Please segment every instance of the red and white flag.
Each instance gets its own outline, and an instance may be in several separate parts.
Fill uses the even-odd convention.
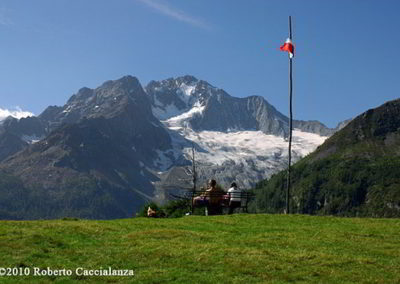
[[[288,38],[285,43],[281,46],[280,45],[280,50],[283,51],[287,51],[289,53],[289,57],[292,58],[294,57],[294,44],[293,46],[292,42],[290,38]]]

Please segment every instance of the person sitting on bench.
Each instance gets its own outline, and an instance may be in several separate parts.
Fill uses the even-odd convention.
[[[228,191],[229,199],[230,197],[229,204],[229,210],[228,214],[232,214],[235,208],[240,208],[241,206],[242,199],[241,197],[242,191],[238,188],[236,183],[234,181],[231,185],[230,189]]]
[[[207,196],[209,201],[209,203],[207,207],[208,215],[222,214],[221,200],[224,193],[221,189],[216,186],[217,185],[216,181],[213,179],[209,181],[209,187],[205,193],[205,196]]]

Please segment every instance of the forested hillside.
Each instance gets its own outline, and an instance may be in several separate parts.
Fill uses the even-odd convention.
[[[293,167],[291,205],[291,211],[310,214],[330,214],[351,216],[396,217],[400,216],[400,100],[394,100],[386,103],[378,108],[369,110],[356,118],[344,128],[331,137],[314,152],[298,162]],[[262,212],[282,212],[285,207],[285,197],[287,177],[287,171],[283,171],[260,183],[256,187],[257,197],[255,207]]]

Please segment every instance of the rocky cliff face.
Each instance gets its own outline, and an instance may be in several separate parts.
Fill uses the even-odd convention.
[[[45,137],[47,133],[45,126],[41,120],[36,117],[30,117],[18,119],[12,117],[8,117],[0,126],[0,161],[20,151],[26,147],[30,144],[34,143]]]

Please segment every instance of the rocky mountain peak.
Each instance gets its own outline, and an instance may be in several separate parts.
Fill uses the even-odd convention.
[[[186,74],[186,76],[175,78],[171,78],[161,81],[151,81],[145,88],[147,95],[148,95],[152,105],[152,110],[154,115],[161,120],[165,120],[183,113],[190,110],[195,104],[198,104],[200,94],[198,91],[199,80],[192,76]]]
[[[197,78],[191,75],[185,75],[180,77],[174,78],[173,77],[159,81],[155,81],[153,80],[149,82],[146,88],[154,89],[157,88],[161,88],[165,90],[171,90],[180,88],[183,85],[192,85],[190,86],[196,85],[199,81]]]
[[[175,79],[172,80],[174,80],[179,84],[180,84],[184,83],[182,84],[193,85],[200,81],[195,77],[191,75],[184,75],[186,76],[182,76]]]
[[[87,88],[88,87],[84,87],[80,89],[77,94],[72,96],[68,101],[67,104],[70,103],[71,103],[77,100],[85,100],[93,96],[93,89]]]
[[[77,94],[73,95],[68,101],[66,105],[89,104],[93,104],[98,105],[105,103],[108,99],[115,100],[118,98],[125,97],[135,98],[138,97],[144,97],[144,91],[142,87],[137,78],[129,75],[121,78],[117,80],[109,80],[104,83],[99,87],[95,89],[91,89],[86,87],[80,89]]]
[[[122,78],[115,80],[111,80],[107,81],[95,90],[100,90],[104,89],[116,91],[127,91],[128,93],[132,93],[135,91],[143,91],[142,87],[138,79],[137,78],[130,75],[126,75],[128,76],[123,76]]]
[[[111,117],[122,114],[128,109],[130,104],[139,105],[142,113],[151,113],[150,103],[147,96],[137,78],[132,76],[125,76],[119,79],[107,81],[97,88],[93,89],[85,87],[80,89],[77,93],[72,96],[63,107],[48,107],[39,117],[46,121],[50,130],[56,129],[63,123],[74,123],[85,117],[87,118],[104,117]]]

